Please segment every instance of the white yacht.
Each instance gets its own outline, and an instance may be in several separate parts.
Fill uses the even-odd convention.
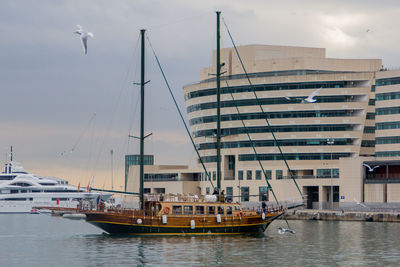
[[[26,172],[20,165],[13,161],[12,156],[12,147],[11,150],[10,162],[5,165],[4,172],[0,174],[0,213],[30,213],[33,207],[43,206],[50,207],[55,207],[76,208],[79,203],[86,202],[96,203],[100,197],[104,201],[111,197],[111,194],[88,192],[84,189],[79,188],[68,184],[68,181],[52,177],[42,177]]]

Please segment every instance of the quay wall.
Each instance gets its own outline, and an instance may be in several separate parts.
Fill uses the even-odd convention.
[[[294,220],[327,220],[334,221],[357,221],[380,222],[400,222],[400,212],[382,212],[360,211],[341,211],[319,210],[288,210],[283,218],[282,216],[281,219]]]

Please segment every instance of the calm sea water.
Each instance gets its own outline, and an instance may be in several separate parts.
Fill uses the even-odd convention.
[[[281,235],[277,231],[277,226],[285,226],[285,221],[275,221],[261,237],[242,236],[178,237],[109,237],[93,226],[83,221],[75,221],[43,214],[37,215],[26,214],[22,215],[8,215],[0,215],[0,266],[7,266],[197,266],[400,266],[400,224],[392,223],[358,222],[289,221],[290,225],[298,233]]]

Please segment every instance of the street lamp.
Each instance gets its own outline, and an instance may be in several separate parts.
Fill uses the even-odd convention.
[[[330,168],[330,179],[331,181],[330,194],[331,210],[333,210],[333,179],[332,181],[333,175],[333,169],[331,165]],[[332,146],[334,143],[334,139],[332,138],[328,138],[327,140],[327,144],[330,145],[331,155],[331,162],[332,164],[333,157]]]

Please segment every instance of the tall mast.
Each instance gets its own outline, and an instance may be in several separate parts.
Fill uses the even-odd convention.
[[[141,32],[141,87],[141,110],[140,133],[140,193],[140,205],[141,209],[144,209],[144,137],[144,99],[145,77],[145,29],[142,29]]]
[[[217,17],[217,34],[216,38],[217,42],[216,53],[216,81],[217,93],[216,91],[217,97],[217,134],[216,138],[217,144],[217,188],[220,193],[221,189],[221,138],[220,117],[220,77],[221,73],[220,72],[221,69],[220,58],[220,11],[216,11]]]

